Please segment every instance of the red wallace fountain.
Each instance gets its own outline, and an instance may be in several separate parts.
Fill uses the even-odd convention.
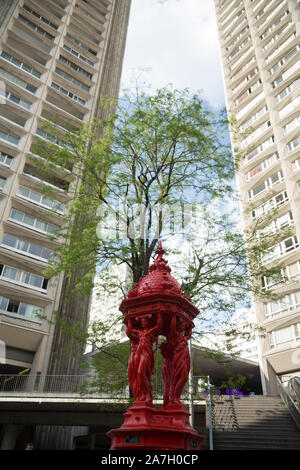
[[[163,256],[165,252],[160,241],[156,254],[156,258],[149,269],[149,274],[140,279],[135,288],[128,292],[128,297],[121,302],[120,309],[125,318],[126,332],[131,341],[131,352],[128,364],[128,374],[130,386],[135,399],[133,405],[126,410],[124,423],[120,428],[111,430],[107,433],[111,440],[111,450],[174,450],[178,449],[195,450],[200,450],[200,445],[204,437],[199,435],[190,425],[188,407],[179,400],[188,377],[190,368],[190,357],[188,343],[191,336],[193,325],[193,319],[198,315],[199,311],[184,294],[180,285],[170,274],[171,270]],[[154,359],[153,346],[159,335],[165,336],[166,341],[159,346],[163,358],[162,373],[164,388],[163,407],[155,408],[153,403],[151,378],[154,367]]]

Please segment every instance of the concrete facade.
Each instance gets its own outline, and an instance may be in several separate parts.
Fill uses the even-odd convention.
[[[215,5],[228,113],[235,116],[240,135],[237,143],[242,157],[237,174],[237,180],[245,229],[255,226],[283,235],[262,261],[270,266],[283,262],[283,272],[287,282],[279,283],[270,278],[259,279],[264,289],[271,289],[281,297],[278,301],[265,301],[254,299],[257,323],[265,328],[266,336],[261,341],[264,394],[277,394],[276,376],[300,375],[300,251],[299,247],[300,233],[300,143],[299,135],[300,123],[300,47],[299,43],[300,19],[300,4],[295,0],[215,0]],[[273,214],[266,227],[265,216]],[[283,230],[288,227],[290,231],[288,236]],[[234,136],[232,127],[232,143]]]

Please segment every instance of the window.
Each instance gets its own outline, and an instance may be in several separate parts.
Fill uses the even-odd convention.
[[[13,282],[18,284],[38,290],[46,292],[47,291],[48,279],[38,275],[31,273],[9,266],[0,264],[0,278],[1,278],[10,282]]]
[[[285,49],[288,44],[296,38],[296,33],[293,33],[290,37],[277,48],[276,48],[274,52],[268,56],[265,60],[268,63],[270,61],[283,50]]]
[[[266,105],[265,105],[258,111],[247,120],[244,124],[240,126],[240,130],[243,131],[244,131],[249,127],[257,120],[268,111],[268,109]]]
[[[32,104],[22,99],[14,94],[10,92],[6,91],[5,94],[5,98],[10,101],[28,110],[30,109],[31,105]],[[0,96],[2,93],[1,91]]]
[[[38,26],[34,23],[29,20],[25,17],[23,15],[19,14],[18,19],[25,24],[42,36],[51,41],[55,40],[55,36],[54,36],[50,34],[46,31]]]
[[[59,228],[53,224],[29,215],[15,209],[11,209],[10,215],[9,216],[9,220],[18,224],[23,225],[39,232],[47,234],[52,233]]]
[[[295,47],[290,51],[280,60],[270,69],[269,68],[269,72],[271,75],[273,74],[277,71],[294,56],[298,52],[299,48],[298,44],[296,47]]]
[[[274,28],[276,28],[285,17],[286,16],[289,14],[289,10],[286,10],[283,15],[279,16],[274,22],[272,22],[260,37],[261,40],[265,39],[271,32]],[[266,24],[266,21],[263,23]],[[281,8],[281,5],[280,6]]]
[[[15,66],[36,77],[36,78],[40,78],[42,76],[41,75],[38,71],[31,67],[18,60],[10,55],[3,51],[1,53],[1,57],[3,58],[14,65]]]
[[[284,126],[283,127],[283,132],[285,135],[293,130],[299,126],[300,126],[300,115],[288,123]]]
[[[271,260],[279,258],[298,248],[299,246],[298,241],[296,236],[292,236],[284,240],[278,244],[268,249],[261,257],[262,262],[265,263],[271,261]]]
[[[298,324],[294,324],[287,327],[272,331],[273,332],[269,333],[269,337],[270,347],[273,348],[281,347],[299,341],[300,337],[300,325]]]
[[[98,23],[102,25],[104,24],[104,22],[100,20],[90,13],[85,9],[81,7],[77,4],[74,6],[77,8],[81,11],[86,15],[91,18]]]
[[[36,93],[37,88],[22,80],[16,77],[10,73],[5,70],[1,68],[0,69],[0,77],[4,78],[22,88],[34,94]]]
[[[264,228],[257,230],[257,235],[256,233],[257,238],[260,238],[265,235],[273,233],[285,227],[290,226],[294,223],[294,222],[291,210],[285,214],[280,217],[279,217],[274,220]]]
[[[8,167],[10,167],[11,163],[13,159],[13,157],[1,151],[0,152],[0,163]]]
[[[256,208],[251,211],[251,216],[253,220],[260,216],[261,215],[270,211],[271,210],[276,208],[288,201],[288,195],[286,190],[281,192],[277,195],[271,198],[264,203],[260,205]]]
[[[249,200],[253,199],[255,197],[262,192],[266,190],[283,181],[283,175],[281,170],[280,170],[259,184],[248,191]]]
[[[53,23],[49,20],[38,13],[34,10],[33,10],[25,4],[23,6],[24,9],[42,21],[47,24],[51,27],[57,30],[58,28],[58,26],[57,25]]]
[[[92,74],[81,68],[71,61],[70,61],[61,55],[59,57],[59,61],[63,63],[67,66],[73,69],[90,80],[92,79]]]
[[[90,87],[81,82],[59,68],[57,67],[56,66],[55,72],[67,80],[73,83],[87,92],[89,92],[90,88]]]
[[[279,102],[283,99],[300,85],[300,78],[298,78],[282,91],[282,92],[275,96],[275,100],[277,104]]]
[[[2,246],[3,246],[14,251],[20,252],[20,253],[33,258],[40,259],[44,261],[48,261],[53,254],[53,250],[46,248],[31,242],[26,241],[9,234],[3,234]]]
[[[51,85],[51,87],[68,97],[72,99],[74,101],[84,106],[86,106],[86,101],[79,97],[73,93],[62,87],[54,82],[52,82]]]
[[[297,291],[297,292],[283,296],[283,297],[275,301],[272,301],[266,304],[265,305],[265,310],[266,316],[267,318],[276,316],[297,308],[300,306],[300,291]]]
[[[16,136],[8,133],[7,132],[0,129],[0,139],[4,140],[15,146],[18,146],[19,142],[20,139]]]
[[[0,190],[2,191],[4,188],[5,183],[6,179],[2,177],[0,177]]]
[[[90,60],[81,54],[76,51],[65,44],[64,43],[63,48],[69,52],[73,55],[77,57],[81,60],[85,62],[92,67],[94,67],[94,63]]]
[[[24,303],[17,300],[12,299],[0,296],[0,311],[3,313],[19,317],[23,317],[26,320],[32,321],[36,322],[41,323],[39,316],[43,314],[43,309],[34,305]]]
[[[88,47],[86,44],[72,36],[71,34],[67,33],[66,36],[69,40],[75,44],[79,45],[81,47],[86,50],[90,53],[96,56],[97,54],[98,53],[94,50]]]
[[[17,192],[17,195],[34,203],[44,207],[51,210],[58,212],[62,214],[64,213],[64,204],[60,203],[59,201],[50,199],[43,195],[37,192],[25,187],[21,185],[20,185]]]
[[[273,156],[263,161],[257,166],[247,173],[246,178],[249,181],[255,177],[255,176],[269,167],[277,161],[279,160],[279,157],[277,153],[276,152]]]
[[[262,279],[262,287],[267,290],[273,287],[277,286],[294,278],[295,277],[300,275],[300,261],[299,261],[292,263],[281,269],[280,274],[281,275],[265,276]]]
[[[242,140],[240,144],[242,148],[244,148],[250,145],[253,141],[258,139],[267,129],[271,127],[271,123],[270,121],[266,121],[254,131],[243,140]]]
[[[291,141],[287,144],[288,150],[291,152],[297,148],[300,144],[300,138],[297,138]]]
[[[260,154],[274,143],[274,136],[272,136],[269,138],[256,148],[247,155],[246,156],[246,160],[249,161]]]

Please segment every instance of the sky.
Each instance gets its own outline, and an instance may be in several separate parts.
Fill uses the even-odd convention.
[[[203,99],[207,100],[213,108],[219,108],[225,105],[225,101],[216,22],[213,0],[132,0],[127,40],[123,68],[122,83],[121,87],[126,88],[132,86],[132,77],[138,77],[150,84],[153,91],[172,83],[174,87],[179,89],[188,88],[193,92],[201,90]]]

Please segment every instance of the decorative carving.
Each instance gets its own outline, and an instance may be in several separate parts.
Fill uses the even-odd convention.
[[[158,322],[155,327],[151,327],[152,321],[152,315],[146,315],[140,318],[139,321],[141,326],[139,330],[132,327],[132,319],[128,319],[128,325],[126,331],[127,336],[131,338],[131,352],[128,367],[128,376],[132,392],[136,401],[152,402],[152,390],[151,377],[154,366],[154,357],[152,344],[156,341],[156,338],[161,329],[162,323],[161,315],[159,313],[158,318]]]
[[[162,371],[164,384],[164,406],[173,405],[182,405],[180,398],[182,393],[183,388],[188,378],[190,367],[190,356],[188,346],[188,340],[190,339],[192,331],[192,325],[188,325],[183,319],[177,316],[173,316],[171,321],[169,334],[167,337],[167,342],[160,345],[160,349],[164,359]]]

